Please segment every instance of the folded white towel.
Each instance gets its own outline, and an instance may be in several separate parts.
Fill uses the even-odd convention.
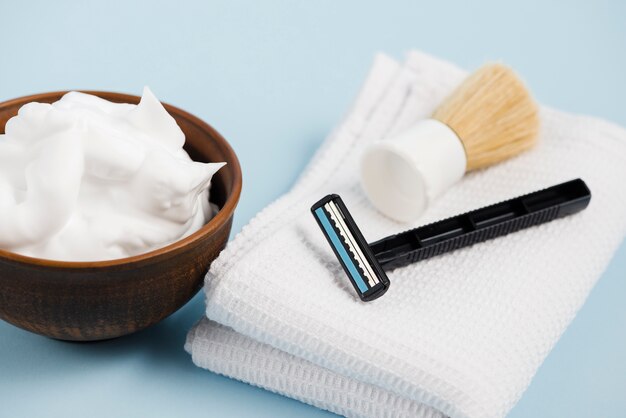
[[[465,73],[450,64],[414,51],[403,66],[386,57],[379,56],[349,116],[325,142],[293,189],[261,212],[242,230],[214,263],[206,281],[207,317],[225,326],[204,319],[190,332],[186,347],[198,365],[344,415],[359,417],[404,416],[503,417],[517,400],[602,273],[626,232],[626,132],[617,126],[593,118],[570,115],[542,107],[542,132],[538,147],[514,159],[468,176],[432,205],[416,225],[397,224],[373,210],[358,186],[357,164],[364,146],[373,140],[390,136],[431,113],[435,106],[463,79]],[[381,299],[367,304],[359,301],[309,211],[310,205],[328,192],[340,193],[368,241],[422,224],[578,177],[584,178],[593,193],[591,205],[582,213],[389,272],[391,287]]]
[[[229,328],[204,318],[190,331],[185,348],[191,353],[194,363],[200,367],[262,387],[347,417],[371,417],[382,418],[403,417],[444,418],[443,414],[431,407],[411,400],[376,386],[337,373],[240,334]]]

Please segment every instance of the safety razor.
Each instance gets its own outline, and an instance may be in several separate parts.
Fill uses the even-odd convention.
[[[312,206],[311,211],[338,260],[361,300],[370,301],[379,297],[386,292],[391,284],[385,272],[445,253],[573,214],[587,208],[591,198],[591,192],[583,180],[576,179],[564,183],[455,216],[384,238],[373,243],[368,244],[340,196],[335,194],[327,195]]]

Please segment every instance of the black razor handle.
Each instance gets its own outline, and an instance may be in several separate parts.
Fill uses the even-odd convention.
[[[380,265],[387,271],[477,243],[501,236],[532,226],[542,224],[581,211],[587,207],[591,198],[591,192],[583,180],[576,179],[555,186],[462,214],[388,237],[382,239],[370,244],[371,249]]]

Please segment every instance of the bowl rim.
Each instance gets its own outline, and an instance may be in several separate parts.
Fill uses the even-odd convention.
[[[183,118],[195,125],[200,129],[209,133],[217,142],[218,147],[222,149],[230,161],[226,166],[233,172],[232,189],[225,202],[214,217],[197,231],[184,238],[157,249],[129,257],[108,260],[94,261],[66,261],[31,257],[6,250],[0,249],[0,261],[4,260],[41,267],[63,269],[79,270],[83,269],[90,270],[111,267],[118,267],[133,264],[139,264],[159,258],[168,258],[181,252],[184,248],[206,236],[212,234],[227,223],[233,215],[241,194],[242,184],[242,173],[239,161],[233,149],[226,139],[215,129],[209,124],[198,117],[182,109],[167,103],[161,102],[170,115]],[[20,103],[24,104],[43,99],[61,96],[71,91],[77,91],[105,98],[115,97],[128,102],[136,102],[140,100],[141,96],[110,91],[90,90],[76,89],[78,90],[64,90],[27,95],[0,102],[0,110]]]

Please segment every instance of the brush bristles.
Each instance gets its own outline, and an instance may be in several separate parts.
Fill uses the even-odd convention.
[[[467,157],[466,171],[486,167],[516,155],[532,147],[536,141],[539,129],[538,108],[523,83],[512,70],[502,64],[488,64],[475,72],[434,112],[433,117],[449,126],[460,138],[464,146]]]

